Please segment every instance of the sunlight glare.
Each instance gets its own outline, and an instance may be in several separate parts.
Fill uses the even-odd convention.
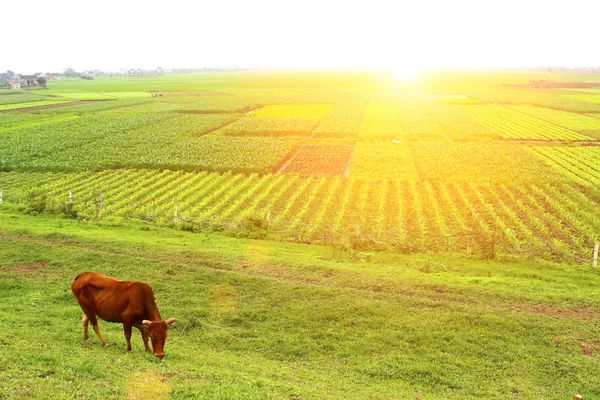
[[[415,79],[418,73],[418,72],[417,68],[410,66],[405,65],[401,66],[397,66],[392,70],[394,77],[400,81],[406,82]]]

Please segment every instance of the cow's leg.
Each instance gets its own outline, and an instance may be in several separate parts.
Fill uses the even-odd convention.
[[[151,347],[150,349],[148,341],[149,337],[149,336],[147,331],[143,329],[140,329],[142,336],[143,341],[145,346],[145,350],[148,352],[152,352]]]
[[[93,313],[88,313],[86,312],[85,314],[91,323],[94,331],[97,335],[103,346],[105,347],[109,346],[104,339],[101,334],[98,326],[98,322],[95,314]]]
[[[81,321],[82,319],[83,336],[84,340],[88,341],[89,339],[88,327],[89,323],[89,319],[86,315],[85,313],[82,313]]]
[[[132,349],[130,342],[130,341],[132,334],[132,327],[131,323],[125,322],[124,321],[123,325],[126,342],[126,351],[130,352]]]

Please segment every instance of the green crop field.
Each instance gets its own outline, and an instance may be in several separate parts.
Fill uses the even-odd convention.
[[[217,72],[87,80],[68,79],[48,82],[48,90],[0,91],[0,367],[0,398],[136,398],[134,392],[146,381],[159,382],[157,398],[275,398],[568,399],[580,392],[591,398],[600,396],[600,360],[597,319],[600,310],[597,270],[591,268],[594,246],[600,238],[600,106],[596,89],[560,88],[560,82],[600,80],[596,75],[521,71],[430,71],[407,83],[376,71],[287,71]],[[180,319],[164,361],[152,360],[135,342],[133,355],[123,352],[121,328],[100,323],[114,346],[104,349],[81,341],[77,307],[67,285],[83,269],[152,282],[163,313]],[[529,87],[528,81],[556,81],[558,88]],[[225,305],[210,303],[214,297],[226,297]]]

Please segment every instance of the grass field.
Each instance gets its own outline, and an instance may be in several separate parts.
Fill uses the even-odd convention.
[[[578,392],[590,399],[600,395],[598,346],[599,280],[597,271],[580,266],[509,259],[482,262],[455,256],[405,256],[389,253],[374,254],[353,263],[354,254],[334,252],[333,248],[231,238],[214,234],[194,234],[137,223],[110,225],[75,222],[53,217],[27,217],[4,208],[0,214],[0,288],[2,292],[0,348],[0,392],[3,398],[120,398],[128,396],[222,399],[310,398],[531,399],[570,398]],[[88,344],[81,339],[80,310],[69,288],[74,276],[84,270],[94,270],[123,279],[146,281],[152,285],[163,317],[177,317],[165,347],[166,357],[162,361],[144,352],[140,335],[134,332],[132,353],[125,353],[121,325],[99,322],[104,336],[112,346],[103,349],[94,335]]]

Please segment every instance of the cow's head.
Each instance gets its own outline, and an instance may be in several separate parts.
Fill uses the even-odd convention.
[[[146,330],[151,339],[153,350],[154,355],[160,358],[164,358],[164,346],[167,335],[167,331],[170,325],[177,321],[175,318],[171,318],[164,321],[155,321],[143,320],[142,325]]]

